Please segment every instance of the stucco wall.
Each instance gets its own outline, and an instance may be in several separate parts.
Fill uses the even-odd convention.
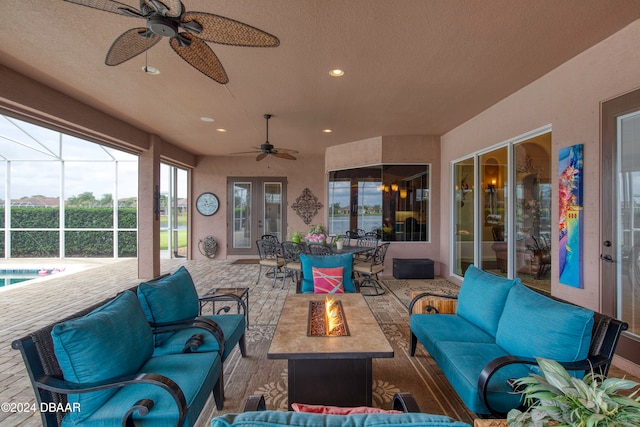
[[[218,213],[210,217],[204,217],[193,210],[192,215],[191,241],[193,259],[201,259],[206,258],[198,251],[198,241],[208,235],[213,235],[218,243],[218,250],[216,258],[223,259],[227,257],[226,229],[227,225],[227,176],[242,177],[287,177],[287,228],[304,231],[309,228],[291,207],[305,188],[309,188],[324,206],[314,219],[312,224],[326,224],[326,182],[324,170],[324,156],[308,156],[300,155],[296,161],[286,160],[270,157],[258,162],[252,156],[224,157],[209,156],[200,158],[197,166],[194,170],[192,176],[191,200],[195,201],[198,195],[206,191],[214,192],[220,200],[220,209]]]
[[[558,284],[557,250],[552,255],[552,268],[551,273],[552,293],[559,297],[596,310],[600,310],[600,251],[601,247],[600,224],[600,106],[602,102],[640,87],[640,51],[637,46],[640,39],[640,20],[571,60],[460,126],[442,136],[442,150],[441,191],[444,196],[451,193],[449,178],[452,161],[468,154],[508,140],[548,124],[552,125],[552,154],[553,200],[557,200],[557,161],[559,148],[577,144],[584,144],[584,267],[585,287],[581,290]],[[448,275],[449,270],[448,259],[451,224],[450,203],[442,203],[441,208],[440,251],[443,264],[442,275]],[[554,201],[552,218],[558,218],[558,204]],[[557,226],[553,226],[552,240],[557,241]]]
[[[403,135],[399,136],[381,136],[334,146],[327,149],[325,156],[325,171],[380,164],[406,164],[425,163],[431,166],[430,177],[430,242],[393,242],[390,246],[386,255],[384,275],[391,276],[392,272],[393,258],[429,258],[434,260],[434,271],[437,276],[441,273],[440,260],[440,214],[441,193],[440,188],[440,140],[438,136],[422,135]]]

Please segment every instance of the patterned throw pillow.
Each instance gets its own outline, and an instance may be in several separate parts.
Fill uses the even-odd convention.
[[[313,280],[314,284],[314,293],[318,294],[335,293],[344,293],[343,280],[344,267],[324,268],[320,268],[312,267]]]

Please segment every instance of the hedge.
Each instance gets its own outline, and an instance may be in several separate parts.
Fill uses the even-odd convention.
[[[46,257],[59,257],[59,208],[11,207],[11,222],[13,228],[56,228],[51,231],[15,231],[11,233],[11,257],[17,258]],[[109,208],[90,208],[70,207],[65,209],[65,228],[106,228],[100,231],[65,231],[65,257],[113,257],[113,210]],[[137,253],[137,231],[118,231],[118,257],[135,257]],[[137,208],[118,208],[118,223],[121,228],[136,228]],[[0,256],[4,256],[4,231],[0,231]],[[1,225],[4,229],[4,208],[0,208]]]

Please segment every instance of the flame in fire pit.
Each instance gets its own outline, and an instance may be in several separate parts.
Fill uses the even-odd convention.
[[[346,318],[340,301],[329,297],[322,301],[309,301],[309,315],[307,336],[313,336],[331,337],[350,336]]]
[[[335,303],[334,299],[327,296],[325,300],[326,324],[327,329],[326,333],[329,335],[338,327],[343,323],[339,316],[339,306]]]

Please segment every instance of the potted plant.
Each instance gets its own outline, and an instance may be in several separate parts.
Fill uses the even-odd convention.
[[[523,412],[517,409],[511,410],[506,417],[509,427],[538,427],[555,426],[578,427],[628,427],[640,425],[640,392],[639,383],[630,380],[617,378],[606,378],[591,371],[582,379],[573,377],[558,363],[552,360],[537,358],[541,374],[532,374],[515,381],[518,392],[524,396],[524,401],[528,409]],[[636,388],[629,396],[617,394],[618,390],[629,390]]]
[[[336,248],[340,252],[343,248],[344,241],[342,240],[342,236],[340,235],[336,235],[332,242],[332,243]]]
[[[302,232],[295,230],[289,232],[287,239],[295,243],[301,243],[304,239],[305,235]]]
[[[320,225],[311,225],[308,233],[305,237],[306,243],[324,244],[326,240],[326,232],[324,226]]]

